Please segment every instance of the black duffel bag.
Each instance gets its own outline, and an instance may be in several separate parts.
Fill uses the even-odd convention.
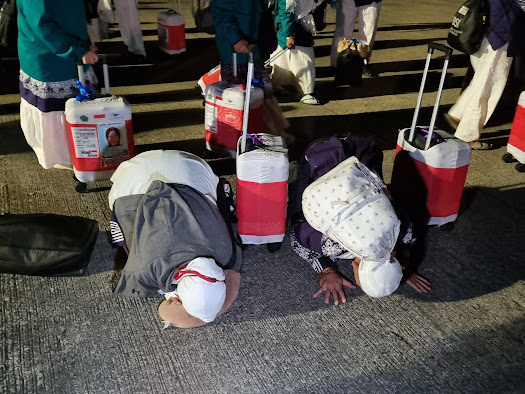
[[[459,9],[454,16],[447,39],[448,44],[455,49],[466,54],[472,54],[477,52],[481,45],[483,39],[487,34],[489,11],[489,7],[488,0],[467,0]]]
[[[79,276],[85,274],[98,234],[98,225],[96,221],[85,218],[51,214],[5,214],[0,216],[0,272],[26,275],[49,276]]]

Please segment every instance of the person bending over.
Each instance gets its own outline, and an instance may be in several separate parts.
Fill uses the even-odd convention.
[[[325,292],[325,302],[329,303],[331,298],[336,305],[340,302],[346,302],[344,287],[355,289],[355,285],[338,273],[337,260],[351,260],[356,283],[368,296],[381,297],[394,293],[403,279],[418,292],[428,292],[431,287],[430,282],[417,274],[414,270],[406,267],[413,259],[413,253],[416,242],[414,225],[404,216],[399,219],[388,191],[381,178],[369,169],[355,157],[349,157],[334,167],[331,163],[323,161],[328,170],[307,187],[302,194],[302,211],[304,216],[298,216],[291,225],[289,231],[292,247],[299,256],[308,261],[316,272],[320,287],[315,293],[314,298]],[[311,165],[316,165],[318,158],[312,152],[308,157]],[[335,144],[337,139],[332,139],[327,143]]]
[[[197,327],[211,322],[230,307],[238,294],[242,261],[242,253],[233,230],[229,223],[230,204],[228,183],[216,176],[205,161],[187,152],[158,150],[145,152],[121,164],[111,179],[113,185],[109,195],[109,204],[112,211],[111,228],[113,245],[124,247],[128,254],[128,259],[114,293],[123,296],[150,297],[165,297],[158,309],[159,316],[165,322],[165,327],[174,326],[182,328]]]

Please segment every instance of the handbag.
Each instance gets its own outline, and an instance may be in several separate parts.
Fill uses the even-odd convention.
[[[16,0],[5,0],[2,5],[0,9],[0,46],[5,48],[9,48],[16,47],[17,37],[18,32],[17,25],[17,13]]]
[[[352,39],[350,45],[339,53],[337,60],[334,81],[334,85],[352,85],[361,83],[364,64],[364,59],[359,52],[358,47],[358,42],[360,45],[360,41],[356,39]]]
[[[99,233],[97,222],[86,218],[51,214],[5,214],[0,216],[0,273],[5,273],[40,276],[78,276],[83,275],[87,267]]]
[[[483,39],[487,33],[489,10],[489,5],[487,0],[467,0],[458,10],[455,15],[449,30],[447,41],[450,46],[455,49],[466,54],[471,54],[476,53],[479,49]]]

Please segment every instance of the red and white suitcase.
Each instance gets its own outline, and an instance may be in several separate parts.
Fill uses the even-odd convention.
[[[219,64],[206,73],[198,80],[197,84],[201,91],[201,94],[204,95],[207,86],[218,82],[221,81],[221,72],[220,64]]]
[[[107,64],[103,64],[104,69],[105,95],[97,95],[93,97],[85,95],[69,99],[65,106],[65,114],[69,143],[70,152],[76,178],[82,183],[108,180],[120,163],[134,156],[135,151],[132,122],[131,109],[129,103],[122,97],[111,95],[109,89],[108,73]],[[81,66],[79,66],[79,82],[83,81]]]
[[[519,99],[507,145],[507,153],[503,156],[503,160],[508,163],[519,161],[516,165],[516,170],[520,172],[525,172],[525,91],[520,94]]]
[[[170,10],[159,12],[157,16],[158,28],[158,40],[160,49],[167,54],[178,54],[186,51],[185,28],[185,20],[183,15],[171,9]],[[180,0],[179,1],[179,11],[180,9]]]
[[[217,82],[221,81],[221,73],[220,64],[219,64],[206,73],[198,80],[197,85],[203,95],[204,95],[207,86]],[[282,50],[269,59],[264,63],[264,67],[270,67],[272,62],[285,52],[287,48]]]
[[[248,94],[245,86],[240,84],[230,84],[224,80],[205,87],[205,132],[206,148],[214,152],[222,154],[227,154],[232,157],[236,157],[237,153],[237,143],[241,135],[243,123],[243,116],[245,108],[245,97],[249,97],[249,122],[248,129],[254,134],[263,132],[263,111],[264,93],[261,88],[251,86]],[[247,81],[252,81],[250,77]],[[234,69],[236,68],[234,60]]]
[[[424,214],[428,219],[428,225],[442,225],[457,219],[471,155],[471,148],[469,144],[443,131],[434,129],[446,72],[452,49],[441,44],[429,43],[428,54],[418,99],[411,127],[399,131],[396,149],[396,154],[390,188],[392,195],[403,204]],[[430,126],[426,127],[416,126],[423,92],[430,62],[434,49],[445,52],[445,60]]]
[[[285,236],[289,166],[288,155],[282,137],[265,134],[250,134],[250,145],[255,149],[247,149],[248,123],[248,113],[245,109],[246,116],[243,122],[243,134],[238,143],[238,154],[236,162],[237,182],[237,204],[238,232],[243,244],[267,244],[268,250],[272,252],[278,250]],[[248,81],[253,75],[253,59],[248,68]],[[247,103],[251,94],[247,93]]]

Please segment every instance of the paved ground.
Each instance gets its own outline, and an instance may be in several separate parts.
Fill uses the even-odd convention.
[[[521,392],[525,391],[524,282],[524,175],[501,160],[512,123],[514,91],[511,84],[482,137],[498,146],[494,151],[473,152],[459,220],[447,229],[430,228],[420,271],[434,283],[432,293],[421,296],[404,286],[391,297],[374,301],[356,290],[347,305],[329,307],[311,297],[317,286],[311,272],[285,243],[277,254],[268,254],[264,248],[252,247],[246,251],[241,292],[231,310],[211,325],[192,331],[162,330],[155,314],[156,300],[133,300],[112,297],[111,287],[122,263],[107,242],[108,220],[107,191],[77,195],[70,172],[40,168],[19,127],[16,59],[3,59],[0,95],[0,213],[48,212],[89,217],[98,221],[101,232],[86,276],[79,278],[39,278],[0,274],[1,311],[0,391],[12,393],[91,393],[244,392],[279,393],[414,392]],[[281,106],[297,139],[289,154],[298,159],[307,143],[320,136],[350,132],[356,135],[373,135],[384,152],[384,178],[389,183],[398,129],[410,125],[429,41],[444,42],[451,17],[462,0],[429,0],[422,3],[388,0],[383,5],[373,62],[380,76],[364,79],[362,86],[337,88],[332,85],[328,57],[334,26],[334,11],[328,13],[329,26],[316,39],[317,94],[324,104],[313,108],[280,96]],[[182,13],[186,16],[187,54],[172,56],[161,54],[156,45],[156,13],[169,7],[169,1],[140,1],[140,14],[150,62],[142,65],[129,64],[119,56],[123,43],[118,37],[100,44],[98,52],[108,54],[113,93],[126,96],[131,103],[138,152],[157,148],[186,150],[200,155],[204,150],[202,98],[193,90],[198,78],[219,61],[212,35],[194,32],[189,1],[182,1]],[[454,53],[448,73],[440,113],[444,112],[458,97],[468,63],[466,56]],[[442,58],[432,62],[428,92],[424,98],[421,123],[430,118]],[[211,161],[214,170],[234,180],[234,160],[222,159]],[[446,127],[439,115],[438,126]]]

